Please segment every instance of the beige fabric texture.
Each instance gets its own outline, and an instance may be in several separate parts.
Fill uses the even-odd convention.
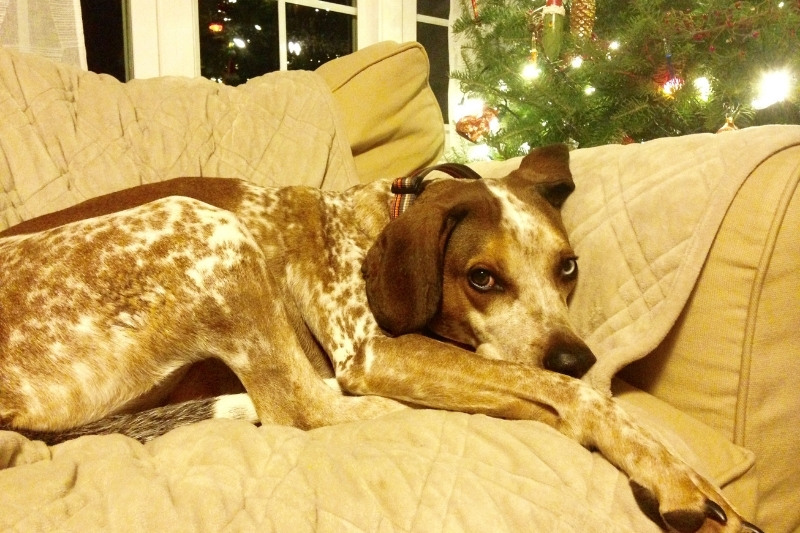
[[[443,152],[444,132],[443,118],[438,104],[428,84],[429,65],[424,48],[419,43],[403,43],[383,42],[326,63],[316,70],[328,83],[343,113],[345,127],[361,181],[367,183],[379,178],[393,178],[408,175],[419,168],[435,164]],[[414,154],[414,158],[408,158],[407,154]]]
[[[501,532],[535,531],[586,533],[644,533],[661,531],[638,511],[625,477],[601,458],[539,423],[503,421],[483,416],[437,411],[406,411],[375,420],[307,431],[277,426],[257,428],[243,422],[218,420],[180,428],[144,446],[122,436],[88,437],[49,448],[9,432],[0,432],[0,468],[16,465],[0,471],[0,529],[23,531],[219,531],[354,532],[428,531]]]
[[[586,378],[599,388],[604,388],[612,376],[625,365],[654,350],[670,330],[690,295],[724,215],[745,179],[760,163],[779,150],[800,143],[800,126],[769,126],[742,130],[725,135],[706,134],[658,140],[643,144],[583,150],[575,154],[572,167],[577,179],[576,195],[564,207],[564,220],[584,271],[571,301],[572,318],[587,341],[599,354],[600,360]]]
[[[654,141],[640,145],[606,147],[572,152],[572,164],[577,190],[564,206],[564,220],[580,259],[581,278],[570,306],[573,318],[601,359],[589,378],[603,388],[614,373],[631,361],[621,376],[676,408],[672,420],[683,438],[694,443],[693,450],[719,450],[710,441],[702,443],[703,430],[695,432],[691,425],[702,422],[702,427],[754,452],[755,467],[739,475],[726,487],[728,496],[749,516],[766,530],[784,533],[800,531],[800,494],[798,490],[800,445],[795,432],[800,423],[800,396],[790,377],[800,374],[800,318],[798,265],[800,261],[800,202],[797,191],[800,178],[800,132],[799,126],[766,126],[717,135],[701,135]],[[475,165],[486,174],[502,174],[517,163],[513,161]],[[711,468],[713,457],[702,457]]]
[[[800,399],[794,377],[800,375],[800,307],[798,303],[800,292],[800,190],[800,145],[777,153],[762,163],[746,180],[727,213],[693,293],[674,328],[654,353],[624,370],[623,377],[716,429],[730,440],[755,452],[757,465],[751,475],[758,488],[758,509],[752,516],[772,532],[800,532],[800,492],[796,489],[800,475],[800,442],[795,431],[800,425]]]
[[[342,130],[336,104],[322,78],[311,72],[288,72],[265,75],[234,89],[204,79],[160,78],[119,83],[116,79],[0,49],[0,187],[0,229],[39,215],[73,205],[85,199],[133,186],[180,176],[209,176],[242,177],[261,185],[305,185],[339,190],[359,182],[347,139]]]

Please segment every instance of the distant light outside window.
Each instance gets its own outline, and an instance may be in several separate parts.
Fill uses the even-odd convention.
[[[200,38],[201,74],[205,77],[230,85],[238,85],[254,77],[280,69],[279,22],[279,3],[274,0],[198,0],[198,10]],[[287,68],[291,70],[302,69],[313,70],[329,60],[354,52],[356,46],[355,31],[355,16],[321,8],[294,4],[286,2],[285,7]],[[353,0],[333,0],[326,3],[346,6],[354,5]]]
[[[287,5],[287,12],[286,16],[288,49],[287,63],[290,70],[314,70],[327,61],[352,53],[355,49],[355,16],[298,5]]]

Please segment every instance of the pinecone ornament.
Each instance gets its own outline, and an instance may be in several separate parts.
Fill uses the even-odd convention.
[[[586,39],[591,37],[596,13],[596,0],[574,0],[571,2],[570,17],[570,30],[572,35],[579,39]]]

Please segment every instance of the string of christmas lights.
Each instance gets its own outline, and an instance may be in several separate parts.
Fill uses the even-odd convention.
[[[473,108],[456,110],[457,131],[482,147],[479,151],[492,157],[510,157],[523,153],[529,147],[555,142],[569,142],[579,147],[619,142],[636,142],[664,136],[715,131],[766,123],[800,123],[797,76],[800,71],[800,2],[768,0],[757,2],[710,0],[706,2],[635,0],[625,3],[589,0],[473,0],[453,28],[463,44],[464,68],[454,73]]]

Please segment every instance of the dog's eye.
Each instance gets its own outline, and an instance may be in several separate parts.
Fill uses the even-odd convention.
[[[469,272],[468,277],[469,282],[472,287],[480,291],[485,292],[496,288],[496,280],[493,274],[485,268],[475,268]]]
[[[562,277],[567,280],[571,280],[576,278],[578,274],[578,267],[577,258],[573,257],[562,260],[561,265],[561,269],[560,273]]]

